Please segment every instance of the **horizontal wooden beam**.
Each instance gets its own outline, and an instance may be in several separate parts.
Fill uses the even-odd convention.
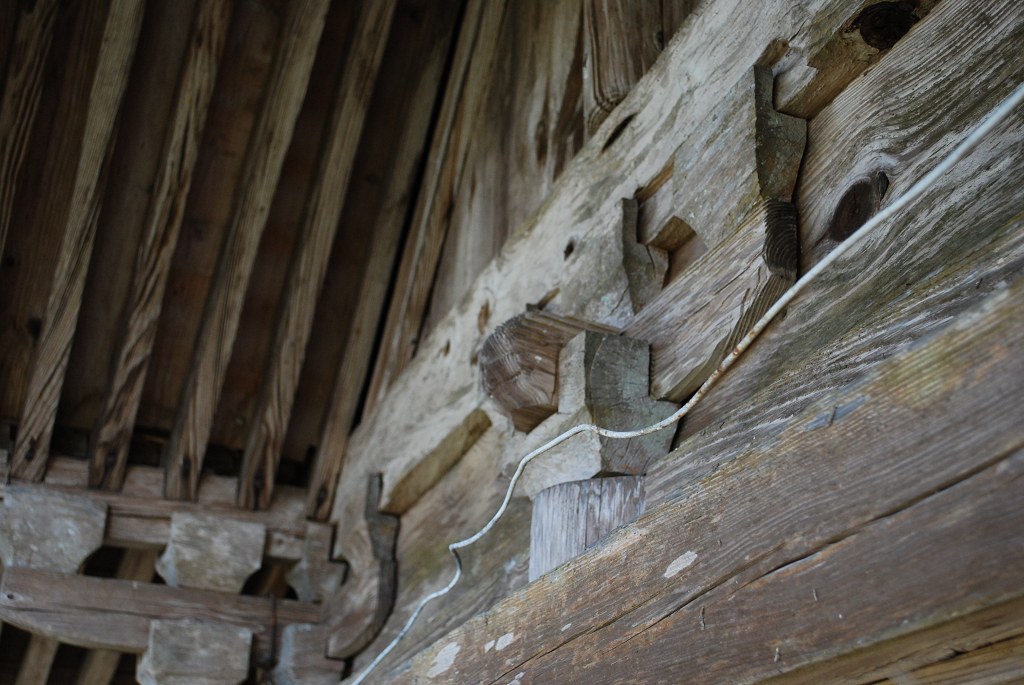
[[[167,469],[165,497],[177,499],[196,499],[204,457],[239,324],[249,280],[296,121],[304,99],[329,4],[328,0],[296,0],[288,5],[288,14],[260,115],[249,142],[245,171],[233,210],[233,219],[222,251],[217,273],[207,300],[191,367],[164,456]]]
[[[149,621],[154,619],[175,620],[188,618],[235,625],[252,629],[258,649],[269,651],[270,641],[280,638],[280,630],[293,623],[315,624],[320,622],[320,606],[291,600],[276,600],[204,590],[178,588],[160,584],[57,573],[24,568],[7,568],[0,586],[0,613],[5,621],[38,631],[40,626],[52,626],[46,634],[67,643],[138,653],[145,649]],[[76,618],[86,618],[99,630],[87,641],[73,629],[62,635],[58,626],[74,624]],[[141,634],[127,639],[125,633],[117,628],[122,622],[130,627],[148,625]]]
[[[634,682],[639,672],[650,678],[697,678],[706,683],[756,682],[917,632],[1024,596],[1024,549],[1018,543],[1024,519],[1024,428],[1016,408],[1024,398],[1024,281],[994,295],[926,343],[889,359],[859,384],[837,390],[789,421],[769,446],[757,443],[737,453],[712,475],[615,533],[603,544],[545,576],[443,638],[390,676],[395,683],[412,682],[429,671],[435,682],[491,681],[507,674],[525,684],[583,677],[595,682]],[[484,642],[504,636],[509,645],[499,652],[484,649]],[[606,582],[628,575],[628,586]],[[951,576],[961,580],[954,587],[943,581]]]

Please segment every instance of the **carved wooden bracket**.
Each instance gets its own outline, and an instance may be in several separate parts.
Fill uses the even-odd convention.
[[[251,630],[239,626],[186,619],[182,620],[154,620],[151,624],[147,649],[137,663],[136,678],[143,685],[238,685],[247,679],[249,668],[249,659],[253,635]]]
[[[310,602],[320,602],[334,593],[344,580],[347,567],[346,564],[333,562],[330,557],[334,526],[311,521],[307,523],[306,536],[304,541],[302,558],[287,574],[288,583],[294,589],[300,600]]]
[[[176,512],[172,514],[170,540],[156,567],[157,572],[172,586],[240,593],[250,575],[261,567],[264,547],[266,542],[266,527],[260,524],[205,515]]]
[[[71,573],[76,573],[88,557],[102,546],[107,514],[107,504],[86,497],[51,491],[24,488],[8,485],[5,491],[2,511],[0,515],[0,558],[5,566],[25,567]]]

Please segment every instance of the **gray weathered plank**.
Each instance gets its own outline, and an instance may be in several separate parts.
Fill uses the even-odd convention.
[[[196,497],[207,444],[240,318],[246,290],[283,162],[308,83],[329,3],[325,0],[297,0],[291,3],[261,112],[248,146],[246,168],[234,208],[233,220],[222,252],[217,274],[208,297],[190,371],[165,451],[167,470],[165,497],[177,499],[192,499]]]

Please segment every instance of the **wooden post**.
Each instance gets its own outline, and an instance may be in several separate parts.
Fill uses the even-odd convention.
[[[562,483],[543,490],[534,498],[531,528],[529,574],[530,582],[583,552],[613,531],[643,513],[645,506],[645,500],[642,477],[610,477]]]
[[[148,646],[137,666],[136,676],[140,685],[239,685],[248,677],[252,636],[252,630],[231,625],[186,619],[174,621],[154,620],[151,625]]]

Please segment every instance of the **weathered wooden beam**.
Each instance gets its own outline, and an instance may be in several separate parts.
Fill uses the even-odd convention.
[[[249,508],[267,508],[272,500],[277,469],[313,321],[318,296],[322,286],[365,120],[390,29],[396,0],[364,3],[361,8],[352,47],[340,82],[328,135],[295,249],[274,343],[263,379],[256,411],[247,436],[239,483],[238,505]]]
[[[622,336],[584,331],[569,341],[560,353],[558,368],[558,412],[547,419],[528,435],[515,434],[506,439],[504,470],[507,476],[514,472],[521,458],[575,425],[583,423],[602,426],[616,430],[632,430],[650,425],[671,415],[678,407],[673,403],[653,400],[650,396],[649,373],[650,364],[649,349],[645,342]],[[560,483],[591,478],[603,472],[627,475],[644,475],[648,467],[668,453],[674,431],[671,426],[650,435],[624,440],[613,440],[590,433],[576,435],[535,458],[524,470],[516,493],[534,498],[541,491]]]
[[[435,105],[450,55],[450,48],[462,4],[431,2],[426,17],[428,28],[417,44],[416,62],[405,81],[406,99],[400,106],[408,112],[407,116],[398,127],[400,131],[382,196],[371,221],[372,227],[364,274],[328,407],[320,428],[318,445],[310,478],[307,516],[320,520],[328,518],[352,427],[367,379],[394,267],[399,255],[402,233],[418,179],[421,156],[427,146]]]
[[[563,483],[543,490],[534,498],[530,542],[529,581],[533,582],[542,575],[584,552],[617,528],[635,519],[644,512],[645,502],[642,477],[626,476],[593,479]]]
[[[583,72],[584,89],[583,107],[588,131],[593,135],[617,105],[624,100],[630,89],[652,66],[662,50],[664,38],[661,3],[630,0],[586,0],[584,4],[585,12],[585,64]]]
[[[249,629],[224,624],[186,619],[177,621],[155,620],[151,624],[147,647],[136,666],[136,679],[142,685],[240,685],[249,675],[250,657],[253,635]]]
[[[419,343],[419,336],[447,229],[453,194],[460,184],[471,142],[471,135],[486,93],[491,66],[497,52],[499,34],[505,13],[506,1],[471,0],[466,7],[440,112],[434,131],[408,237],[405,244],[363,413],[371,412],[415,354]]]
[[[24,656],[15,681],[15,685],[46,685],[49,678],[55,656],[60,644],[58,640],[37,635],[32,635]]]
[[[10,4],[11,12],[21,14],[15,21],[17,26],[7,63],[7,70],[0,107],[0,255],[2,255],[11,220],[15,194],[39,104],[42,91],[42,75],[50,50],[58,4],[57,0],[43,0],[17,13],[17,4]]]
[[[73,190],[47,306],[35,352],[12,461],[12,474],[22,479],[41,480],[44,474],[57,407],[74,336],[92,249],[102,192],[101,169],[108,154],[118,112],[127,82],[145,6],[141,0],[111,0],[96,70],[93,76],[79,158],[72,182]]]
[[[280,640],[280,629],[293,623],[319,624],[321,606],[302,602],[236,595],[213,590],[187,589],[152,583],[63,574],[37,570],[14,568],[5,571],[0,599],[0,613],[5,621],[71,644],[140,654],[145,648],[149,621],[156,619],[178,620],[191,618],[236,625],[253,631],[257,650],[269,654],[272,640]]]
[[[90,486],[118,490],[123,482],[132,433],[150,360],[173,254],[176,247],[203,133],[234,4],[233,0],[201,0],[197,7],[177,94],[170,119],[136,258],[131,290],[124,314],[124,327],[113,356],[114,362],[102,407],[90,443]]]
[[[599,546],[540,579],[415,657],[406,669],[390,673],[390,682],[410,682],[429,671],[435,682],[517,678],[521,683],[557,681],[569,675],[607,683],[694,675],[704,682],[755,682],[899,637],[905,637],[1022,596],[1020,544],[1024,430],[1016,405],[1024,395],[1024,283],[1019,282],[993,296],[928,341],[885,362],[860,383],[833,392],[785,424],[770,443],[748,446],[698,485],[657,506]],[[502,652],[483,650],[483,642],[508,635]],[[632,579],[627,587],[606,581],[625,575]],[[941,579],[962,578],[954,589]],[[579,592],[597,586],[604,592]]]
[[[614,334],[616,330],[606,326],[537,311],[529,311],[500,324],[484,342],[480,351],[479,362],[484,390],[502,413],[511,418],[517,430],[528,433],[558,410],[558,394],[557,375],[559,354],[566,343],[584,330]]]
[[[206,448],[236,333],[250,275],[285,156],[308,83],[329,3],[325,0],[297,0],[289,5],[288,14],[259,119],[250,139],[243,181],[235,201],[233,218],[223,250],[217,274],[208,297],[192,364],[170,438],[165,445],[167,472],[165,496],[174,499],[194,499],[197,494]]]
[[[122,654],[115,650],[89,650],[79,672],[75,685],[110,685],[116,673]],[[151,581],[155,572],[156,554],[153,550],[126,549],[120,562],[116,574],[117,579],[147,583]]]

